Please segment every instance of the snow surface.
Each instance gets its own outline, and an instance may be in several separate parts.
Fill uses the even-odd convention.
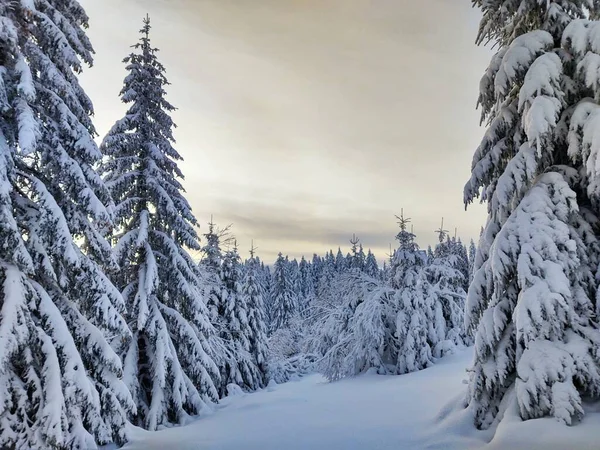
[[[186,426],[150,432],[136,428],[132,432],[132,441],[126,446],[125,450],[240,450],[320,450],[481,449],[536,449],[545,450],[573,448],[580,450],[597,449],[600,436],[600,406],[593,412],[590,406],[583,421],[575,426],[567,427],[552,419],[542,419],[523,422],[509,410],[497,431],[477,431],[473,425],[471,412],[460,407],[466,387],[463,383],[472,360],[472,348],[445,358],[429,369],[400,376],[383,376],[371,374],[329,383],[320,375],[312,375],[297,381],[270,387],[262,391],[225,398],[213,414],[194,421]]]

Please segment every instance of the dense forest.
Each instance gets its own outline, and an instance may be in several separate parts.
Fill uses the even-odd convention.
[[[482,80],[479,104],[487,131],[473,159],[472,175],[465,188],[465,205],[478,199],[488,204],[488,218],[477,248],[440,227],[435,248],[419,249],[410,219],[400,212],[395,247],[381,261],[354,236],[341,248],[294,260],[280,253],[276,261],[261,261],[254,247],[240,251],[229,226],[221,228],[212,221],[202,229],[186,199],[171,115],[175,108],[166,99],[167,74],[151,41],[150,18],[145,17],[138,41],[124,60],[127,72],[120,95],[127,110],[97,145],[92,103],[76,77],[85,65],[92,65],[93,50],[85,32],[89,19],[76,0],[0,1],[0,286],[0,448],[85,449],[128,441],[128,423],[150,430],[184,423],[224,397],[238,391],[251,392],[317,371],[332,381],[365,373],[400,375],[425,369],[460,348],[476,346],[465,405],[473,411],[475,427],[486,429],[501,420],[508,401],[516,403],[521,420],[551,416],[568,425],[584,416],[583,401],[600,397],[600,347],[598,287],[600,254],[598,210],[600,61],[599,22],[592,21],[600,10],[597,0],[473,0],[483,14],[477,43],[494,43],[497,50]],[[198,262],[189,255],[194,250],[203,256]]]

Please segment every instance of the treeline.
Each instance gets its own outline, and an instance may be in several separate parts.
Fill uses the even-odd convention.
[[[440,357],[472,342],[462,325],[467,286],[471,278],[476,246],[472,241],[468,251],[459,238],[449,236],[443,228],[438,231],[439,242],[434,249],[420,250],[415,241],[415,235],[406,228],[410,220],[401,216],[399,220],[400,230],[396,237],[398,245],[380,269],[372,251],[365,253],[358,239],[353,236],[350,251],[345,257],[339,248],[335,256],[332,250],[322,257],[314,255],[310,262],[302,258],[299,263],[280,254],[273,267],[266,305],[268,324],[271,378],[279,382],[287,380],[291,376],[318,369],[332,380],[361,373],[373,369],[382,374],[402,374],[427,367]]]

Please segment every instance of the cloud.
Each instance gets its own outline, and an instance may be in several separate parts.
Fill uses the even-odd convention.
[[[147,11],[153,19],[153,44],[159,47],[170,78],[169,100],[180,109],[175,113],[177,148],[186,160],[182,165],[188,197],[201,222],[206,222],[212,212],[222,222],[235,222],[235,232],[246,246],[256,238],[266,259],[281,250],[296,256],[346,244],[353,231],[362,236],[366,245],[376,247],[381,256],[396,233],[394,217],[402,207],[414,218],[422,246],[435,242],[434,230],[442,217],[466,239],[477,236],[486,214],[482,207],[473,207],[465,214],[462,202],[462,188],[469,175],[471,157],[482,134],[475,109],[479,77],[489,61],[489,51],[474,46],[478,16],[467,3],[453,0],[252,0],[82,0],[91,18],[90,36],[97,49],[96,66],[84,74],[83,83],[96,105],[98,131],[103,134],[123,112],[117,96],[125,74],[121,60],[137,37],[138,23]]]
[[[293,257],[310,256],[314,253],[321,255],[330,249],[336,250],[340,246],[345,254],[350,247],[349,240],[355,234],[359,237],[365,249],[371,248],[381,262],[389,252],[389,246],[395,244],[395,236],[398,231],[396,215],[400,214],[402,207],[397,210],[386,209],[374,204],[365,206],[358,204],[346,203],[343,209],[337,207],[335,215],[329,214],[329,210],[337,205],[335,199],[327,200],[305,197],[285,197],[291,200],[287,203],[277,201],[277,197],[269,190],[251,189],[247,197],[237,199],[232,195],[227,195],[227,187],[223,186],[219,191],[223,196],[214,198],[214,209],[195,211],[198,217],[206,218],[201,227],[201,233],[207,229],[205,224],[212,215],[215,222],[222,227],[232,224],[232,234],[236,236],[242,253],[249,247],[252,240],[259,248],[259,254],[267,261],[273,261],[279,251]],[[411,217],[418,243],[424,248],[437,242],[437,237],[434,231],[439,228],[442,216],[433,215],[414,216],[410,210],[405,210],[405,216]],[[457,225],[446,218],[445,226],[452,234]],[[466,233],[461,227],[458,234],[468,240],[472,230]],[[229,186],[234,192],[242,188]]]

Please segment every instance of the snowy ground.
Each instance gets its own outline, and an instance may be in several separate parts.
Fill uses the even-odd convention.
[[[417,373],[393,377],[369,375],[328,384],[319,374],[259,392],[225,399],[215,412],[186,426],[151,433],[136,429],[128,450],[346,450],[469,449],[485,448],[490,450],[507,449],[597,449],[600,444],[600,409],[587,415],[584,421],[575,427],[567,428],[550,419],[537,420],[524,423],[507,415],[505,424],[499,427],[492,440],[492,432],[479,432],[474,430],[469,412],[456,406],[465,389],[462,380],[466,378],[465,368],[471,363],[472,351],[468,350],[443,360],[434,367]]]

